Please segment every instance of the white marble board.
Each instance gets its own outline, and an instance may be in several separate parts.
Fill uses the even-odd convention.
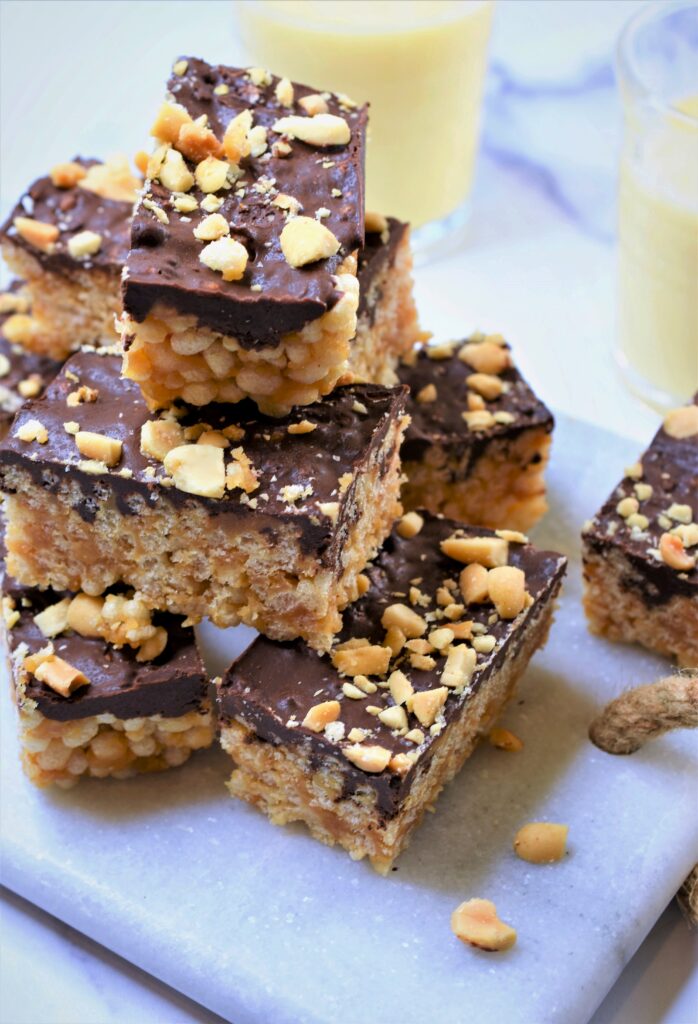
[[[658,917],[696,858],[698,825],[695,806],[698,751],[692,734],[668,735],[629,758],[614,758],[597,751],[585,737],[596,707],[631,684],[652,680],[668,666],[660,659],[590,637],[581,615],[578,527],[610,490],[623,466],[637,457],[637,447],[597,429],[560,417],[550,474],[551,512],[534,534],[537,543],[563,550],[571,559],[569,576],[548,646],[536,657],[503,721],[525,740],[525,751],[514,756],[482,746],[447,790],[388,879],[335,850],[313,843],[301,828],[280,829],[225,794],[228,758],[214,749],[169,774],[120,782],[89,781],[68,792],[40,792],[23,779],[15,757],[14,714],[3,688],[2,825],[3,881],[8,887],[236,1024],[323,1024],[365,1021],[454,1024],[464,1020],[584,1024]],[[478,953],[457,943],[449,929],[450,912],[464,897],[489,897],[518,932],[517,947],[505,955]],[[543,819],[569,823],[569,856],[559,865],[536,867],[516,859],[510,842],[521,823]],[[251,635],[243,629],[222,634],[208,627],[202,633],[211,668],[218,672]]]

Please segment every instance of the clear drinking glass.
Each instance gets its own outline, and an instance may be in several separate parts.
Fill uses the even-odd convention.
[[[617,66],[624,118],[619,184],[619,236],[618,361],[625,381],[631,390],[659,410],[680,404],[698,388],[698,0],[652,3],[629,22],[618,41]]]
[[[235,0],[242,43],[251,62],[298,81],[351,96],[354,100],[371,102],[367,164],[367,208],[411,221],[416,230],[416,247],[437,242],[461,228],[466,221],[479,135],[480,112],[493,5],[492,0],[372,0],[363,4],[354,0]]]

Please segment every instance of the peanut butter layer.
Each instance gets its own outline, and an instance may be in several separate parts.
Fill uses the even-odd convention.
[[[131,198],[113,200],[86,187],[91,181],[86,174],[73,185],[59,188],[49,174],[34,182],[20,199],[0,229],[0,238],[23,249],[33,257],[49,272],[69,275],[78,268],[87,269],[93,267],[120,271],[125,261],[129,245],[131,217],[137,182],[134,178],[131,183]],[[23,232],[16,222],[17,218],[26,218],[57,230],[56,238],[41,246],[32,240],[31,230]],[[74,239],[87,231],[99,237],[99,245],[90,252],[75,249]],[[71,162],[86,171],[101,166],[98,160],[76,157]]]
[[[47,638],[35,620],[45,609],[73,595],[23,587],[7,577],[3,584],[6,630],[10,655],[16,663],[17,677],[23,681],[18,695],[21,705],[34,708],[47,718],[58,721],[71,721],[102,714],[111,714],[120,719],[131,719],[158,715],[169,718],[175,718],[200,709],[207,695],[207,677],[195,643],[193,629],[182,627],[182,620],[172,615],[155,614],[153,624],[167,631],[167,643],[161,654],[153,660],[138,662],[136,649],[127,645],[117,646],[98,637],[83,636],[69,628],[52,638]],[[90,681],[65,697],[21,668],[25,658],[46,649],[49,642],[55,655],[82,673]]]
[[[203,191],[201,173],[197,171],[205,154],[184,145],[186,170],[197,179],[186,191],[185,212],[179,210],[178,193],[149,177],[143,197],[136,209],[124,288],[124,309],[135,321],[143,321],[155,305],[196,317],[200,325],[235,338],[247,348],[275,346],[282,335],[299,330],[334,306],[340,297],[333,279],[344,259],[362,246],[364,239],[364,155],[367,110],[339,97],[283,80],[264,72],[210,65],[194,57],[177,60],[168,83],[169,101],[179,105],[190,119],[204,118],[214,139],[210,158],[229,162],[228,181],[213,191]],[[203,243],[193,232],[212,211],[230,225],[226,236],[243,245],[247,254],[246,269],[239,280],[227,280],[200,260]],[[335,254],[298,266],[289,265],[279,239],[289,217],[297,214],[320,222],[340,244]],[[300,141],[293,130],[293,120],[284,132],[283,118],[301,119],[308,124],[312,118],[301,102],[312,96],[321,104],[322,115],[341,119],[347,126],[348,140],[335,145]],[[231,149],[218,149],[233,118],[250,111],[256,133],[245,155],[231,161]]]
[[[510,348],[499,335],[487,336],[479,333],[462,341],[436,346],[425,346],[399,368],[399,380],[410,388],[408,409],[411,419],[402,451],[404,461],[421,461],[435,444],[444,449],[458,469],[459,478],[465,478],[474,464],[492,441],[515,437],[536,426],[552,432],[554,422],[552,414],[536,396],[513,362]]]
[[[626,569],[619,583],[651,607],[670,602],[675,596],[698,600],[698,437],[698,393],[684,408],[670,412],[649,446],[637,463],[627,468],[624,477],[592,520],[585,526],[583,540],[586,554],[605,556],[612,552],[622,553]]]
[[[341,557],[342,539],[336,526],[343,503],[350,502],[364,469],[401,416],[405,398],[404,389],[365,384],[340,387],[322,401],[277,420],[260,415],[250,402],[194,410],[181,406],[159,418],[150,414],[137,384],[120,378],[120,359],[112,354],[83,351],[72,356],[42,397],[23,408],[0,450],[0,470],[18,465],[46,490],[56,494],[68,484],[77,485],[81,497],[75,509],[89,523],[103,494],[112,492],[121,515],[137,516],[144,500],[153,506],[162,501],[182,508],[193,502],[204,505],[211,515],[232,515],[256,530],[274,531],[275,525],[294,525],[303,551],[315,553],[323,565],[333,566]],[[175,469],[165,456],[173,448],[185,448],[183,468]],[[101,435],[96,448],[80,446],[82,433]],[[219,473],[220,492],[213,492]]]
[[[26,351],[21,345],[12,343],[5,334],[5,325],[10,320],[10,330],[19,323],[18,317],[22,319],[21,327],[30,329],[30,305],[28,297],[23,294],[21,282],[14,281],[8,290],[0,295],[0,372],[0,437],[5,435],[18,408],[29,398],[37,397],[58,372],[62,363],[47,356],[42,356]]]
[[[343,772],[345,797],[364,785],[374,788],[381,816],[388,819],[399,812],[417,775],[426,769],[452,724],[468,714],[469,703],[493,675],[502,669],[526,641],[531,623],[537,623],[559,590],[566,565],[564,556],[536,549],[520,536],[467,527],[423,512],[407,514],[397,525],[374,562],[364,571],[369,581],[367,593],[344,611],[343,628],[331,653],[320,655],[298,642],[278,643],[259,637],[231,667],[218,689],[218,707],[224,725],[234,719],[253,731],[257,737],[277,747],[302,747],[316,770],[328,759]],[[450,542],[476,537],[482,540],[478,556],[490,566],[493,560],[524,573],[525,599],[519,594],[521,607],[504,605],[491,576],[492,595],[470,601],[458,583],[465,562],[454,557]]]

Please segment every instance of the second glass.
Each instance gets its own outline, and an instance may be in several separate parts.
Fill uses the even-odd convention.
[[[236,6],[243,43],[252,61],[298,81],[349,95],[353,100],[371,102],[367,172],[367,208],[409,220],[415,228],[423,227],[420,241],[429,243],[454,231],[465,222],[479,136],[480,111],[492,12],[492,0],[372,0],[358,5],[354,0],[238,0]]]

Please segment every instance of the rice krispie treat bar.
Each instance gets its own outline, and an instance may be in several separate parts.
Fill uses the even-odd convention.
[[[28,589],[5,577],[3,607],[6,643],[13,672],[24,768],[31,781],[40,786],[55,783],[66,789],[85,776],[122,778],[141,772],[162,770],[183,764],[194,750],[210,746],[216,733],[205,673],[191,630],[171,615],[151,615],[144,603],[131,593],[114,593],[101,597]]]
[[[12,343],[5,334],[5,325],[10,318],[20,316],[25,320],[30,319],[30,304],[29,299],[20,282],[13,282],[8,291],[0,293],[0,439],[5,436],[16,412],[26,399],[38,397],[60,369],[62,363],[49,357],[31,353],[18,344]]]
[[[195,409],[180,406],[160,416],[150,414],[137,384],[121,379],[118,356],[83,351],[70,358],[42,398],[23,407],[0,450],[0,482],[6,494],[8,571],[26,585],[99,594],[118,581],[137,589],[151,607],[186,615],[195,621],[207,615],[220,627],[244,622],[280,640],[301,636],[318,648],[328,647],[340,624],[339,609],[358,596],[361,570],[387,535],[399,510],[399,452],[404,426],[404,389],[365,384],[340,387],[323,401],[276,421],[262,416],[251,403]]]
[[[228,786],[232,794],[260,807],[277,825],[302,820],[315,838],[331,845],[338,842],[357,860],[367,855],[378,872],[387,872],[443,786],[451,780],[499,714],[534,652],[545,642],[565,567],[564,557],[533,548],[519,533],[494,533],[413,511],[402,517],[374,563],[366,570],[367,588],[361,599],[345,611],[343,631],[330,654],[318,655],[300,643],[276,644],[261,637],[234,663],[219,686],[217,698],[223,745],[236,764]]]
[[[583,555],[585,588],[584,603],[591,630],[612,640],[639,643],[666,656],[677,658],[678,664],[696,669],[698,660],[698,394],[690,404],[670,411],[646,452],[637,463],[627,468],[624,477],[597,514],[583,530]]]
[[[130,172],[126,158],[117,158],[105,163],[79,157],[51,169],[50,174],[37,180],[21,198],[0,229],[3,256],[13,272],[26,282],[26,288],[32,307],[32,318],[17,312],[4,327],[9,338],[30,351],[63,360],[74,349],[106,339],[111,343],[118,341],[113,318],[121,311],[120,278],[129,243],[131,215],[140,181]]]
[[[544,472],[548,457],[554,420],[546,406],[538,399],[513,363],[510,348],[500,335],[476,334],[463,341],[424,347],[411,354],[399,369],[399,380],[410,388],[408,407],[411,421],[402,450],[403,470],[407,479],[401,495],[406,509],[424,507],[470,524],[526,530],[536,523],[547,510]]]
[[[151,407],[165,406],[178,397],[193,405],[251,397],[263,412],[278,416],[329,393],[350,366],[358,303],[357,252],[364,243],[364,161],[366,110],[345,97],[316,92],[256,68],[245,70],[210,65],[193,57],[176,61],[168,85],[168,95],[151,130],[158,145],[148,164],[144,194],[136,208],[124,282],[124,374],[139,383]]]
[[[412,286],[412,260],[409,225],[394,218],[386,218],[379,214],[367,213],[365,244],[358,256],[359,297],[356,336],[351,344],[350,361],[352,375],[357,379],[390,385],[398,383],[397,370],[400,356],[406,356],[425,335],[420,329]]]

